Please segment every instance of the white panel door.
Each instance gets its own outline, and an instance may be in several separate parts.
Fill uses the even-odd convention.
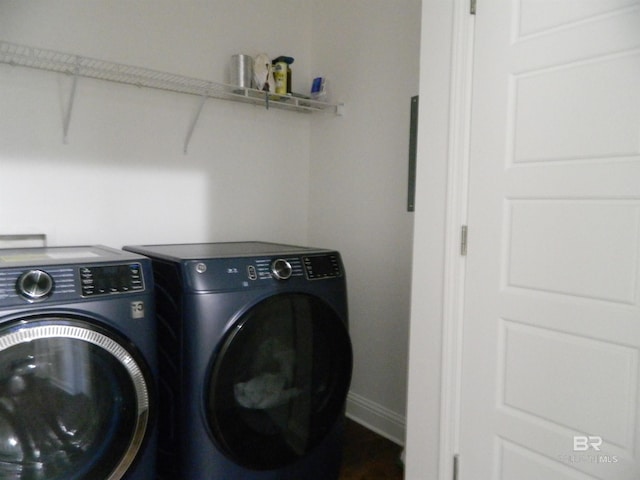
[[[640,480],[640,2],[628,0],[479,0],[475,27],[469,197],[469,230],[462,358],[459,479],[463,480]]]

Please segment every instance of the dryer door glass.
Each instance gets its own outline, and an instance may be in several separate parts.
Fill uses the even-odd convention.
[[[125,347],[125,341],[115,341],[112,333],[96,328],[84,321],[55,318],[38,318],[19,322],[0,329],[0,478],[16,480],[72,480],[121,479],[128,468],[142,439],[148,413],[148,394],[140,361],[134,353]]]
[[[305,455],[325,437],[342,416],[352,371],[352,350],[344,319],[319,298],[304,294],[282,294],[266,299],[249,310],[234,326],[217,354],[211,369],[207,403],[210,430],[220,448],[237,463],[255,469],[267,469],[278,468],[292,463]]]

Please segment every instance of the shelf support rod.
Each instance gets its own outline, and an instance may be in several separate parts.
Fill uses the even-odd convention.
[[[63,129],[63,143],[68,145],[68,134],[71,118],[74,102],[76,92],[77,82],[79,74],[79,64],[80,60],[78,56],[76,56],[75,61],[75,67],[74,67],[72,84],[66,112],[65,115]]]
[[[202,96],[197,110],[192,120],[190,125],[185,139],[183,153],[187,154],[188,150],[188,146],[190,142],[193,132],[198,121],[202,111],[207,98],[208,98],[209,94],[208,90]]]

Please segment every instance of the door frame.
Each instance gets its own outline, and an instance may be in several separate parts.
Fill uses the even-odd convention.
[[[462,330],[464,311],[465,257],[461,255],[461,227],[466,224],[467,218],[473,48],[475,17],[470,14],[470,0],[451,0],[451,2],[422,2],[421,70],[418,139],[417,197],[414,237],[408,407],[406,474],[410,478],[449,480],[453,478],[454,456],[458,451],[460,423]],[[423,271],[435,273],[435,278],[426,276]],[[433,53],[434,45],[444,53]],[[439,235],[437,239],[429,238],[432,233]],[[432,434],[433,426],[437,426],[437,432]]]
[[[465,308],[464,300],[466,272],[466,252],[462,253],[462,244],[467,242],[472,233],[467,231],[464,241],[462,227],[467,225],[470,138],[471,132],[471,119],[475,17],[470,12],[470,1],[454,0],[452,32],[451,81],[449,131],[449,154],[447,164],[447,185],[444,272],[443,282],[442,369],[441,396],[439,479],[450,480],[456,467],[454,459],[459,450],[463,324]]]

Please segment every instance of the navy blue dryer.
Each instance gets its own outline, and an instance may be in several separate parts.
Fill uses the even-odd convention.
[[[153,258],[159,328],[161,374],[159,476],[164,479],[233,480],[337,480],[341,461],[344,408],[352,373],[352,353],[347,324],[347,296],[344,270],[339,252],[259,242],[228,243],[139,246],[124,248]]]
[[[150,260],[138,255],[98,246],[0,250],[0,478],[16,480],[151,480],[155,478],[156,429],[154,425],[154,407],[157,370],[153,283]]]

